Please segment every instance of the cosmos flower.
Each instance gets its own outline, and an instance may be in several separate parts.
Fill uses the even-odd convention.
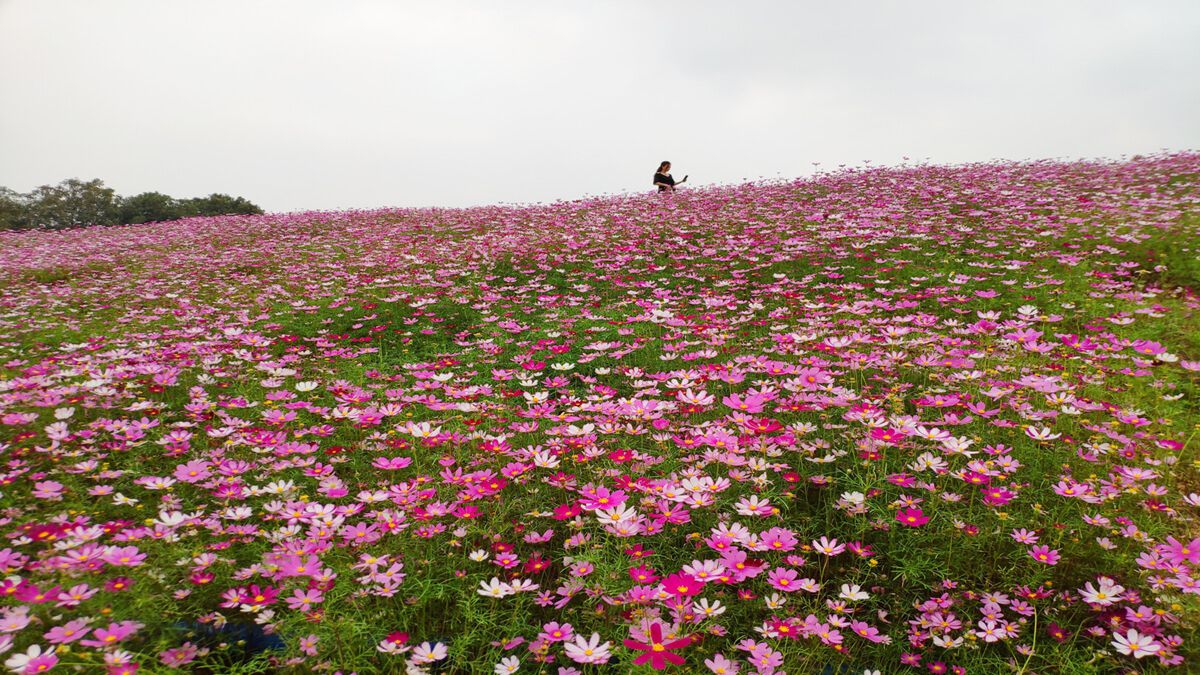
[[[1042,545],[1040,546],[1035,546],[1029,549],[1029,554],[1034,560],[1052,566],[1057,564],[1060,559],[1059,551],[1051,549],[1048,546]]]
[[[1135,629],[1131,628],[1124,633],[1118,632],[1113,633],[1113,639],[1111,643],[1118,652],[1125,655],[1130,655],[1137,659],[1157,653],[1162,650],[1162,645],[1158,644],[1152,636],[1141,634]]]
[[[40,645],[34,644],[28,647],[25,652],[15,653],[5,661],[5,666],[15,673],[30,674],[45,672],[53,668],[59,660],[53,647],[44,651]]]
[[[564,648],[566,655],[576,663],[585,664],[603,664],[608,662],[611,657],[611,642],[602,642],[599,633],[593,632],[589,638],[585,638],[581,635],[576,635],[572,641],[565,644]]]
[[[918,508],[905,508],[898,511],[896,517],[897,522],[903,525],[911,527],[919,527],[929,522],[929,518],[925,516],[922,510]]]
[[[662,625],[657,622],[650,624],[648,631],[649,643],[626,638],[623,643],[628,649],[644,652],[633,660],[634,665],[650,664],[653,669],[658,670],[665,669],[668,664],[681,665],[685,663],[685,659],[673,652],[688,646],[691,642],[689,636],[664,642]]]

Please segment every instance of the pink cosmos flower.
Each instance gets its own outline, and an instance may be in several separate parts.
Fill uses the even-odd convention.
[[[273,603],[277,600],[279,593],[279,588],[269,587],[261,588],[258,584],[253,584],[239,591],[238,598],[238,602],[242,604],[256,606],[268,605]]]
[[[60,501],[62,498],[62,493],[65,488],[64,485],[56,481],[39,481],[34,484],[34,489],[31,494],[36,498],[53,501]]]
[[[766,642],[758,643],[749,649],[748,660],[756,669],[759,673],[771,673],[776,668],[783,664],[784,658],[782,653],[771,648]]]
[[[762,534],[761,538],[761,542],[766,550],[781,551],[785,552],[792,551],[800,543],[790,530],[785,528],[773,527]]]
[[[632,579],[639,584],[651,584],[660,579],[655,570],[647,566],[643,565],[635,567],[629,569],[629,574]]]
[[[1185,544],[1171,536],[1168,536],[1166,544],[1159,547],[1161,554],[1173,564],[1200,564],[1200,538],[1196,538]]]
[[[671,652],[685,647],[691,643],[689,636],[663,643],[663,628],[660,623],[656,622],[649,627],[649,644],[631,639],[626,639],[622,642],[626,647],[643,653],[634,659],[634,666],[649,663],[654,670],[664,670],[668,664],[681,665],[685,663],[685,658]]]
[[[1040,545],[1029,548],[1029,555],[1034,559],[1038,561],[1051,566],[1056,565],[1060,558],[1059,551],[1050,549],[1047,545]]]
[[[818,540],[811,541],[811,544],[816,551],[824,555],[832,557],[838,555],[844,551],[846,547],[838,542],[837,538],[831,539],[823,536]]]
[[[704,584],[688,574],[676,573],[662,579],[662,587],[669,593],[677,597],[688,597],[697,595],[703,591]]]
[[[24,629],[31,623],[32,618],[29,614],[30,608],[23,606],[5,608],[0,616],[0,632],[7,633],[15,633]]]
[[[548,642],[561,642],[569,640],[574,636],[574,631],[572,625],[568,623],[549,622],[543,626],[542,630],[538,637]]]
[[[1019,543],[1026,544],[1034,544],[1038,542],[1038,538],[1037,534],[1026,529],[1019,529],[1013,530],[1010,535],[1013,539]]]
[[[740,668],[739,664],[735,661],[729,659],[719,652],[710,659],[704,661],[705,666],[715,675],[738,675]]]
[[[86,636],[91,629],[87,626],[87,620],[83,619],[75,619],[60,626],[56,626],[44,634],[46,640],[53,644],[62,644],[74,642]]]
[[[178,465],[174,473],[174,477],[179,480],[188,483],[197,483],[205,480],[211,476],[210,463],[203,460],[194,460],[183,464]]]
[[[92,638],[83,640],[79,643],[85,646],[103,648],[114,646],[137,632],[144,624],[132,621],[123,621],[110,624],[107,628],[94,629]]]
[[[722,403],[730,408],[741,412],[753,414],[759,413],[763,411],[763,405],[766,401],[760,397],[754,396],[743,396],[736,394],[731,394],[722,398]]]
[[[888,644],[892,641],[889,636],[880,634],[879,629],[862,621],[852,620],[850,623],[850,629],[860,636],[872,642],[877,643]]]
[[[159,658],[162,663],[169,667],[176,668],[194,661],[199,651],[197,647],[190,642],[186,642],[178,648],[167,649],[160,653]]]
[[[285,602],[290,609],[307,612],[311,610],[313,605],[320,604],[324,599],[324,595],[320,590],[312,589],[308,590],[296,589],[290,597],[285,598]]]
[[[584,492],[579,504],[582,508],[587,510],[608,509],[614,508],[625,503],[628,498],[625,492],[619,490],[612,491],[602,486],[588,492]]]
[[[377,651],[389,654],[399,654],[409,651],[410,647],[406,644],[409,638],[408,632],[395,631],[390,633],[382,640],[376,646]]]
[[[399,470],[405,468],[410,465],[413,461],[411,457],[394,457],[390,458],[378,457],[372,462],[372,466],[384,470]]]
[[[145,553],[140,552],[136,546],[114,547],[109,548],[101,558],[105,562],[111,565],[118,566],[128,566],[132,567],[141,565],[147,557]]]
[[[919,527],[929,522],[929,519],[920,508],[904,508],[897,511],[896,520],[903,525],[913,527]]]
[[[768,572],[767,578],[768,582],[774,588],[787,592],[792,592],[800,590],[800,586],[796,582],[799,576],[797,572],[789,568],[777,567]]]

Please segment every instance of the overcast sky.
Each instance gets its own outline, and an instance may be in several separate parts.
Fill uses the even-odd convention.
[[[123,195],[153,190],[184,197],[220,192],[245,196],[270,211],[533,202],[648,190],[658,161],[671,159],[676,180],[690,173],[693,185],[806,175],[843,164],[900,164],[904,157],[941,163],[1010,159],[1101,157],[1200,148],[1200,5],[1199,1],[813,2],[438,1],[0,0],[0,184],[22,192],[69,177],[100,178]]]

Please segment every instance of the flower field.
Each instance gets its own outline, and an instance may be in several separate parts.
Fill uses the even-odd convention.
[[[1169,153],[1120,161],[1003,163],[844,170],[803,179],[525,206],[357,211],[211,218],[126,227],[0,234],[0,658],[11,671],[141,673],[377,672],[484,673],[1050,673],[1197,672],[1200,646],[1200,153]]]

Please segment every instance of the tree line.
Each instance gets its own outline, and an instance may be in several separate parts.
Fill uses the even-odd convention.
[[[236,214],[262,214],[263,210],[245,198],[216,193],[203,197],[180,199],[158,192],[146,192],[127,197],[119,196],[99,179],[84,181],[72,177],[55,185],[44,185],[24,194],[0,185],[0,230],[27,229],[59,229],[96,224],[105,225],[128,224],[175,220],[188,217]]]

